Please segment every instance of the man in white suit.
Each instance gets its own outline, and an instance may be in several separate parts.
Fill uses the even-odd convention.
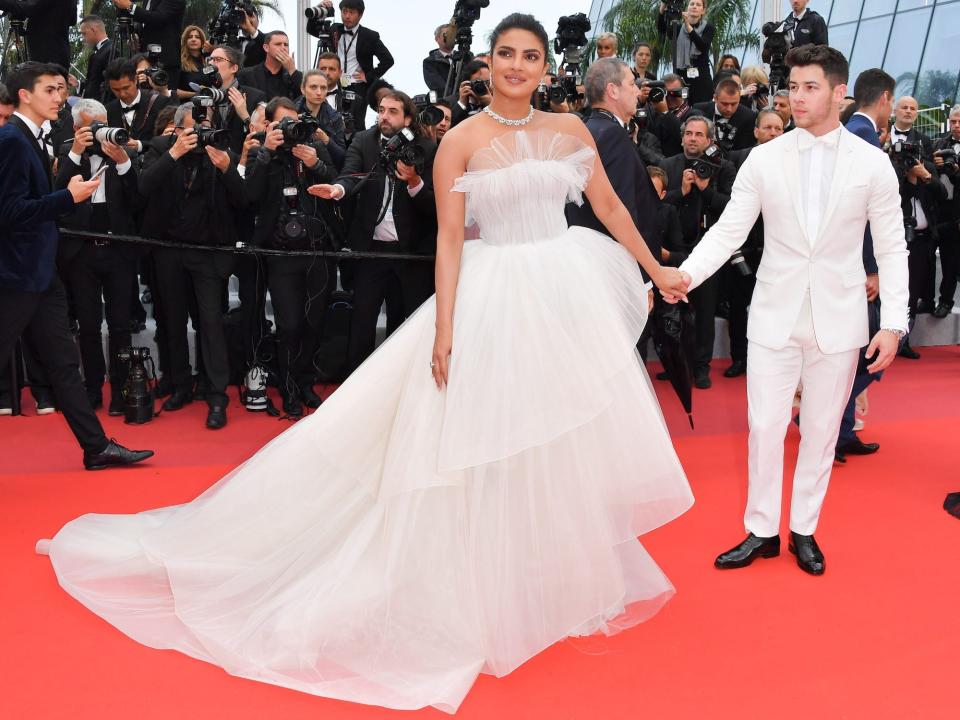
[[[748,538],[716,559],[717,568],[742,568],[758,557],[779,556],[784,440],[798,383],[802,381],[801,440],[790,509],[791,551],[802,569],[816,576],[824,572],[824,557],[813,537],[831,472],[838,429],[856,369],[859,349],[869,342],[870,372],[877,372],[891,364],[907,326],[908,283],[907,254],[897,178],[887,155],[845,130],[839,122],[840,103],[846,94],[848,63],[841,53],[826,46],[807,45],[789,51],[791,105],[797,129],[753,150],[739,172],[726,210],[679,269],[688,275],[691,290],[713,274],[741,246],[759,214],[764,218],[765,244],[748,320],[749,485],[745,521]],[[869,339],[862,248],[866,222],[870,222],[879,272],[882,304],[881,331]]]

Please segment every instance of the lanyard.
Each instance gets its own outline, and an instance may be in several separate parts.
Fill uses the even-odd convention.
[[[357,37],[357,30],[355,29],[351,34],[351,40],[348,46],[345,41],[345,33],[340,38],[343,49],[343,73],[348,76],[347,69],[348,71],[347,65],[349,53],[355,42]]]

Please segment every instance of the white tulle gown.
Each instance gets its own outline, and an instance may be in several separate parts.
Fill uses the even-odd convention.
[[[456,299],[450,383],[441,393],[429,372],[435,329],[435,300],[426,301],[314,414],[297,423],[192,502],[130,515],[87,514],[70,522],[37,550],[48,554],[64,590],[138,642],[156,648],[170,648],[222,667],[231,674],[332,698],[404,709],[432,706],[454,713],[480,672],[502,676],[565,636],[616,632],[652,616],[675,590],[636,538],[684,512],[694,501],[635,346],[646,318],[646,293],[637,264],[621,245],[588,229],[566,226],[563,204],[580,197],[593,167],[594,151],[575,137],[548,131],[510,131],[476,154],[453,190],[466,193],[469,216],[479,224],[481,239],[465,242]]]

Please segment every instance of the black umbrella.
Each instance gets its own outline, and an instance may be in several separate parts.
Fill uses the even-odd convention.
[[[651,321],[651,333],[655,347],[670,381],[688,416],[691,428],[693,428],[692,409],[693,359],[695,352],[695,336],[694,315],[691,307],[684,303],[670,304],[657,298]]]

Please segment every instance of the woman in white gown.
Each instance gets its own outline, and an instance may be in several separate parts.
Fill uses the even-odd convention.
[[[652,616],[673,594],[673,587],[636,538],[687,510],[693,499],[634,344],[646,319],[647,297],[637,260],[661,288],[682,295],[679,273],[656,264],[607,180],[586,128],[578,118],[534,112],[528,102],[545,70],[547,35],[530,15],[506,17],[492,37],[493,112],[470,118],[445,136],[434,165],[439,218],[436,293],[312,415],[285,432],[191,503],[128,515],[84,515],[37,548],[49,556],[63,589],[141,644],[176,650],[223,667],[228,673],[324,696],[403,709],[430,706],[454,713],[480,671],[502,676],[565,636],[618,631]],[[563,208],[585,189],[594,209],[620,242],[565,222]],[[463,243],[465,216],[479,223],[481,239]]]

